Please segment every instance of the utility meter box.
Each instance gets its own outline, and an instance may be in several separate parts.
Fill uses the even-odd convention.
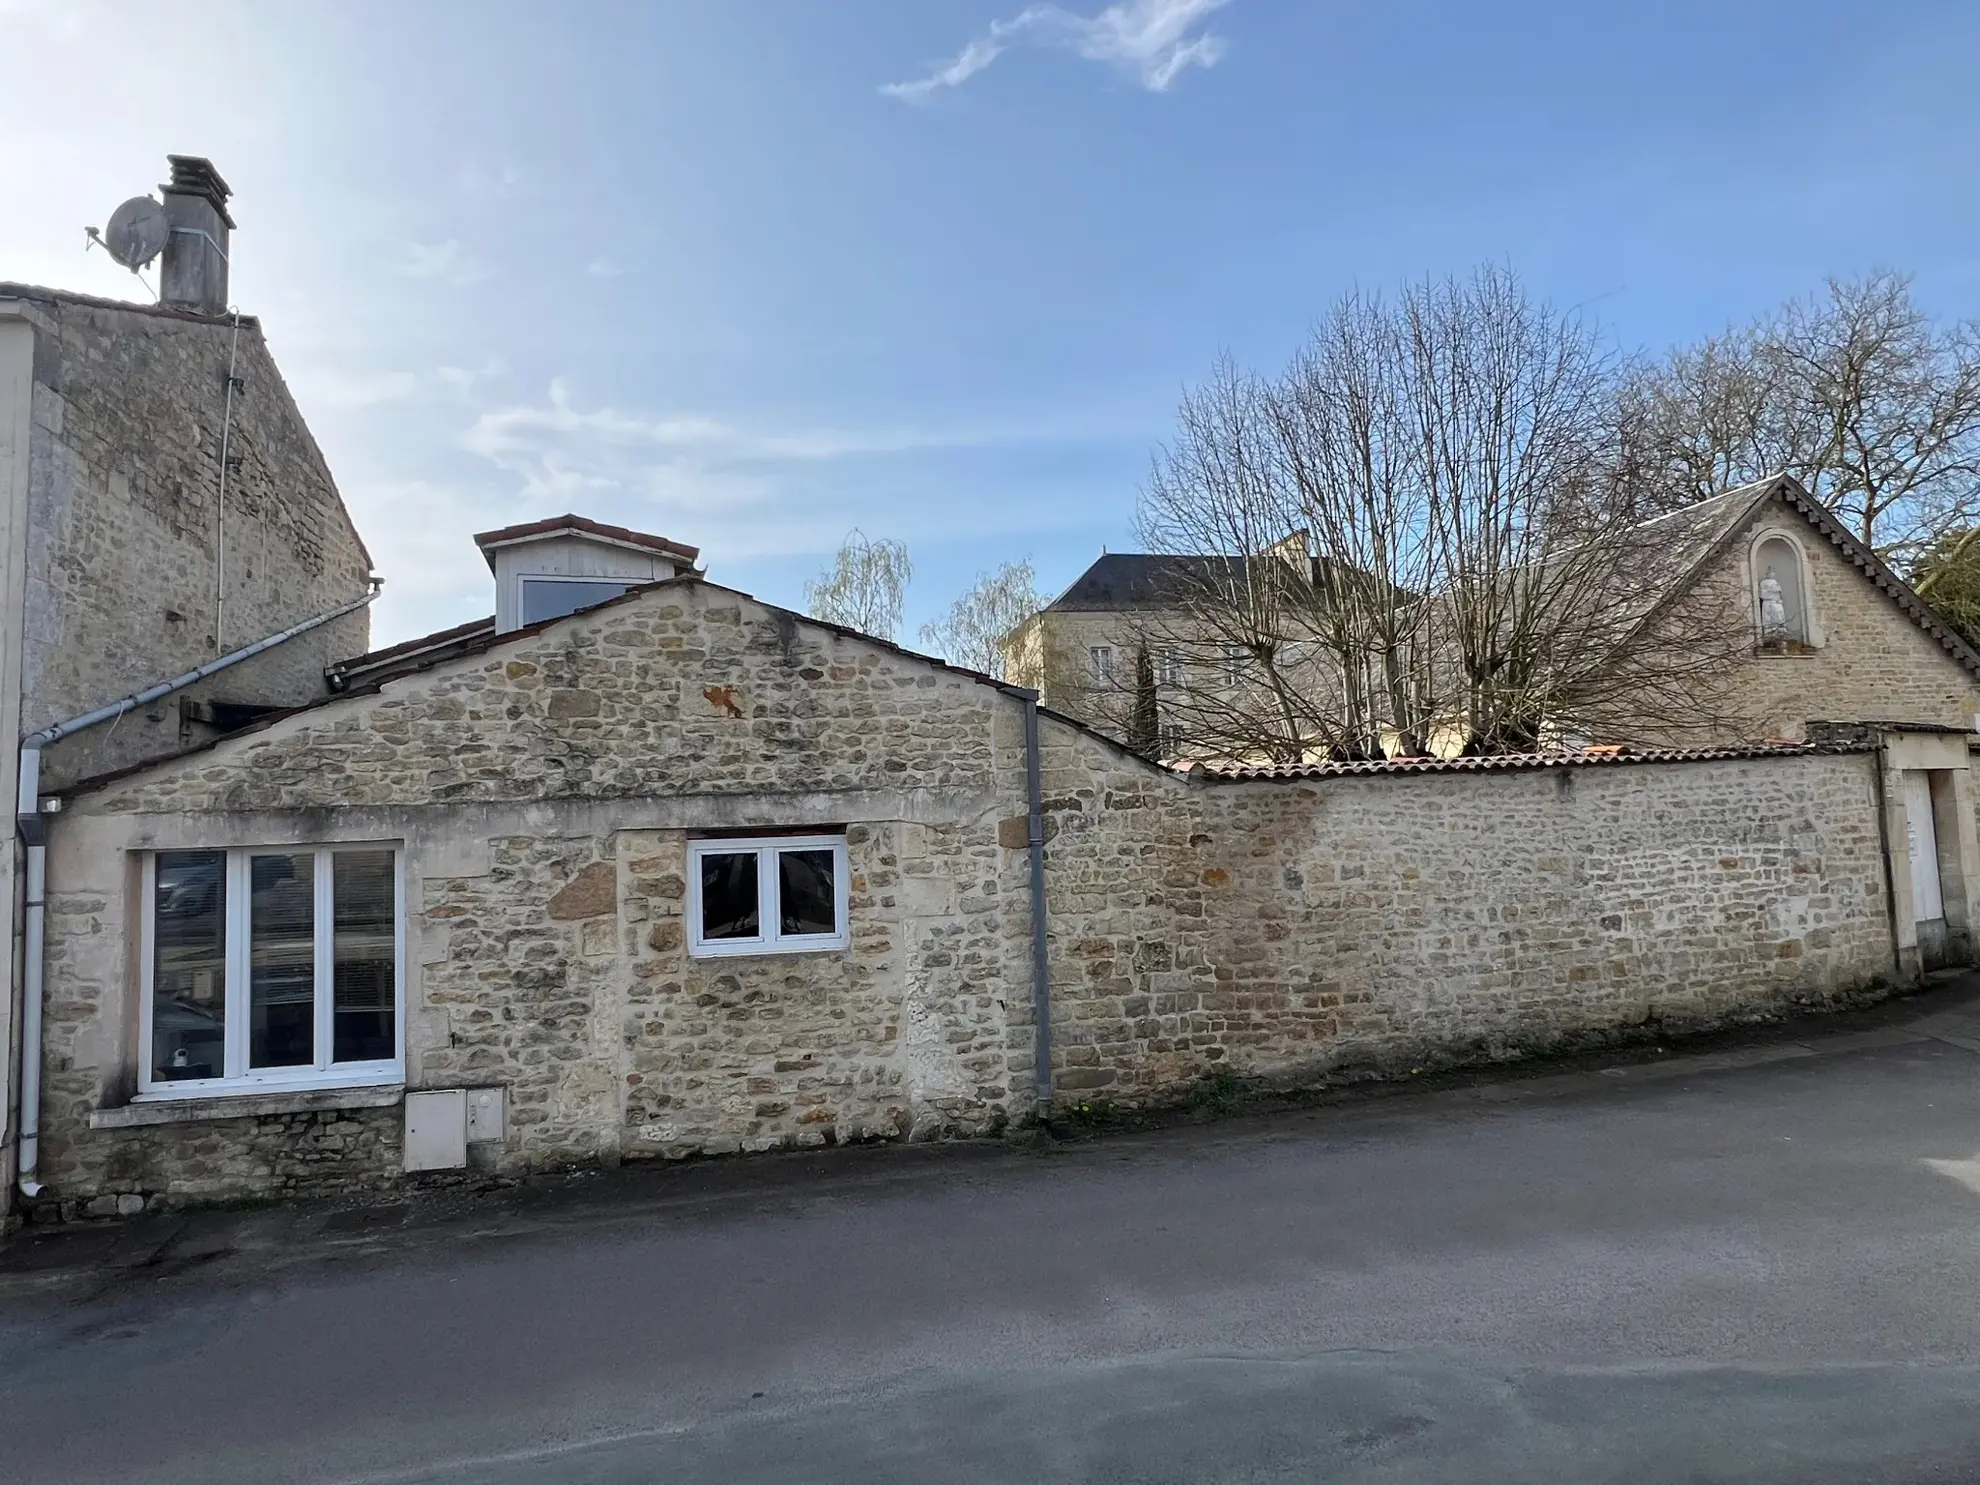
[[[464,1089],[432,1092],[408,1092],[405,1097],[405,1170],[410,1171],[456,1169],[465,1168],[468,1118],[468,1095]]]

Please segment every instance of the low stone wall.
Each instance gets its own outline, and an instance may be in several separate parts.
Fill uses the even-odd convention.
[[[1816,755],[1693,762],[1189,785],[1107,758],[1089,739],[1062,740],[1089,763],[1090,780],[1052,800],[1051,876],[1058,1089],[1067,1100],[1159,1101],[1219,1067],[1291,1082],[1341,1065],[1478,1055],[1647,1024],[1698,1026],[1784,1003],[1824,999],[1889,980],[1894,966],[1873,754]]]

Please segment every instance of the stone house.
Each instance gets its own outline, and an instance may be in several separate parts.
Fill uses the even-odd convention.
[[[1607,727],[1578,741],[1597,745],[1714,746],[1800,741],[1810,718],[1888,717],[1971,729],[1980,718],[1980,655],[1938,619],[1924,602],[1795,481],[1783,476],[1732,491],[1637,527],[1638,549],[1656,557],[1652,580],[1619,595],[1614,623],[1629,632],[1628,655],[1650,654],[1663,644],[1699,644],[1708,632],[1719,660],[1696,678],[1695,714],[1683,726],[1646,705],[1641,716],[1618,704]],[[1136,654],[1150,652],[1163,758],[1228,757],[1229,739],[1194,736],[1223,694],[1239,711],[1246,686],[1255,687],[1238,646],[1195,611],[1207,581],[1238,562],[1222,556],[1106,554],[1010,637],[1008,673],[1038,687],[1046,704],[1123,738],[1134,700]],[[1339,673],[1324,668],[1287,672],[1316,697],[1339,693]],[[1289,560],[1278,548],[1253,561]]]
[[[0,1000],[0,1044],[18,1055],[25,936],[37,888],[43,798],[78,778],[184,751],[268,714],[324,697],[327,663],[367,648],[373,567],[326,464],[279,372],[257,319],[228,309],[229,190],[208,161],[178,155],[160,195],[171,232],[160,261],[159,303],[125,303],[0,281],[0,728],[12,747],[0,780],[19,828],[0,857],[0,890],[9,906],[8,994]],[[10,1177],[21,1137],[8,1057],[5,1146]]]
[[[480,538],[496,578],[610,573],[621,560],[673,567],[566,614],[497,606],[497,619],[347,663],[341,692],[175,756],[74,783],[48,818],[41,1152],[33,1215],[89,1215],[198,1201],[863,1140],[993,1135],[1052,1106],[1155,1103],[1226,1076],[1281,1082],[1715,1021],[1883,990],[1969,952],[1980,870],[1966,730],[1868,727],[1793,746],[1255,769],[1157,767],[1015,687],[765,603],[701,578],[691,548],[566,517]]]

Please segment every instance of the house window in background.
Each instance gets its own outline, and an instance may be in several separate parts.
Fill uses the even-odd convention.
[[[1108,683],[1114,679],[1114,653],[1111,647],[1098,646],[1089,648],[1089,654],[1092,677],[1095,682]]]
[[[689,949],[696,957],[840,950],[849,945],[849,875],[844,835],[698,840],[689,847]]]
[[[392,846],[339,846],[157,852],[145,861],[143,996],[144,1058],[140,1094],[224,1093],[280,1086],[326,1087],[396,1082],[401,1078],[401,877],[399,852]]]
[[[1182,661],[1177,649],[1165,647],[1156,651],[1156,678],[1159,685],[1167,687],[1179,687],[1182,683]]]
[[[1243,646],[1225,645],[1220,651],[1219,671],[1222,684],[1226,686],[1238,686],[1245,678],[1247,655]]]

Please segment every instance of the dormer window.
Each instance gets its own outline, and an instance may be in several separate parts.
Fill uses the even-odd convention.
[[[630,582],[523,575],[521,579],[521,625],[526,626],[565,616],[618,597],[634,585]]]
[[[1752,549],[1751,562],[1754,586],[1754,608],[1761,648],[1788,651],[1808,648],[1814,643],[1804,563],[1799,546],[1783,535],[1769,534],[1758,541]]]
[[[683,576],[697,576],[697,549],[659,536],[601,523],[574,514],[478,534],[475,539],[495,578],[496,633],[505,633],[566,616],[614,599],[634,587]]]

